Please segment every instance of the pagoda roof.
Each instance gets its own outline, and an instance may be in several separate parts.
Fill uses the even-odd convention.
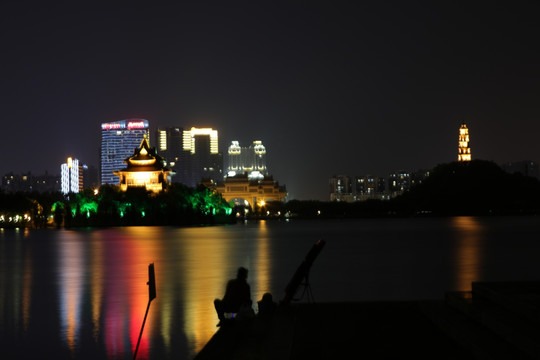
[[[129,157],[124,160],[127,164],[127,168],[121,171],[168,171],[168,169],[163,166],[163,158],[156,153],[155,148],[150,148],[146,135],[141,142],[139,148],[136,148],[133,155]]]

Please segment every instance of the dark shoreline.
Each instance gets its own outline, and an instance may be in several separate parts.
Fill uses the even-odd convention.
[[[392,359],[396,358],[435,359],[540,359],[540,345],[537,341],[540,331],[540,304],[536,301],[540,294],[540,281],[534,282],[505,282],[495,283],[483,282],[473,283],[471,292],[448,292],[442,300],[332,303],[298,303],[287,306],[280,306],[272,319],[267,322],[258,318],[220,328],[195,359],[330,359],[349,358]]]

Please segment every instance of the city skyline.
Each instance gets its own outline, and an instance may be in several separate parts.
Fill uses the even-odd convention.
[[[54,7],[38,3],[28,6],[15,3],[3,4],[1,13],[5,53],[2,62],[2,153],[10,155],[0,162],[0,173],[59,173],[59,165],[70,155],[86,164],[98,167],[100,124],[131,118],[149,119],[150,131],[171,126],[213,128],[220,132],[220,152],[226,154],[226,147],[233,139],[245,145],[258,138],[268,150],[267,165],[275,179],[287,187],[290,199],[328,199],[328,179],[337,174],[373,174],[384,176],[397,169],[425,169],[457,159],[458,126],[465,121],[470,132],[473,158],[501,163],[540,159],[540,107],[537,103],[540,73],[538,69],[539,51],[534,45],[540,30],[536,18],[540,5],[535,3],[484,6],[470,3],[432,4],[389,2],[382,4],[180,4],[159,6],[134,2],[126,6],[110,4],[103,8],[72,4]]]

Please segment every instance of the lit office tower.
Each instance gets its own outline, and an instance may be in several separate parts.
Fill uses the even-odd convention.
[[[216,183],[223,179],[222,172],[222,156],[218,150],[218,131],[211,128],[197,128],[193,127],[189,130],[183,130],[183,156],[185,153],[185,158],[180,166],[183,166],[185,171],[180,174],[179,180],[188,186],[195,187],[204,179],[209,179]]]
[[[470,145],[469,132],[467,127],[465,123],[463,123],[460,128],[459,130],[458,149],[458,161],[471,161],[471,152]]]
[[[157,129],[156,136],[157,151],[160,156],[165,159],[166,163],[165,165],[171,168],[175,167],[176,163],[181,159],[182,155],[183,146],[182,142],[183,136],[183,129],[178,127],[169,127],[162,129]]]
[[[66,195],[70,193],[77,193],[83,190],[83,170],[82,165],[79,165],[79,160],[68,156],[67,162],[61,165],[61,192]]]
[[[266,164],[266,149],[262,142],[257,140],[252,143],[249,147],[241,147],[238,141],[232,141],[228,149],[228,162],[227,175],[230,177],[240,174],[247,175],[249,179],[262,179],[268,175]]]
[[[102,135],[101,142],[101,184],[119,184],[119,180],[118,176],[113,174],[114,171],[118,171],[125,167],[124,160],[131,156],[136,148],[138,148],[145,135],[149,136],[149,127],[148,120],[142,119],[129,119],[119,121],[104,123],[101,124]]]

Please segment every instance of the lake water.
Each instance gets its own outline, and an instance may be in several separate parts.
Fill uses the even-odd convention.
[[[151,304],[138,352],[137,359],[191,359],[215,333],[217,320],[212,301],[223,295],[226,281],[234,276],[239,266],[247,267],[254,302],[270,291],[276,300],[283,299],[285,286],[312,246],[319,239],[326,240],[326,245],[314,263],[309,278],[314,299],[318,302],[349,301],[441,299],[448,290],[470,290],[471,281],[540,280],[540,217],[505,217],[490,218],[456,217],[446,218],[330,220],[320,221],[262,221],[223,226],[187,228],[159,227],[135,227],[80,230],[0,230],[0,347],[3,359],[45,358],[66,359],[132,359],[148,302],[148,265],[154,262],[158,296]]]

